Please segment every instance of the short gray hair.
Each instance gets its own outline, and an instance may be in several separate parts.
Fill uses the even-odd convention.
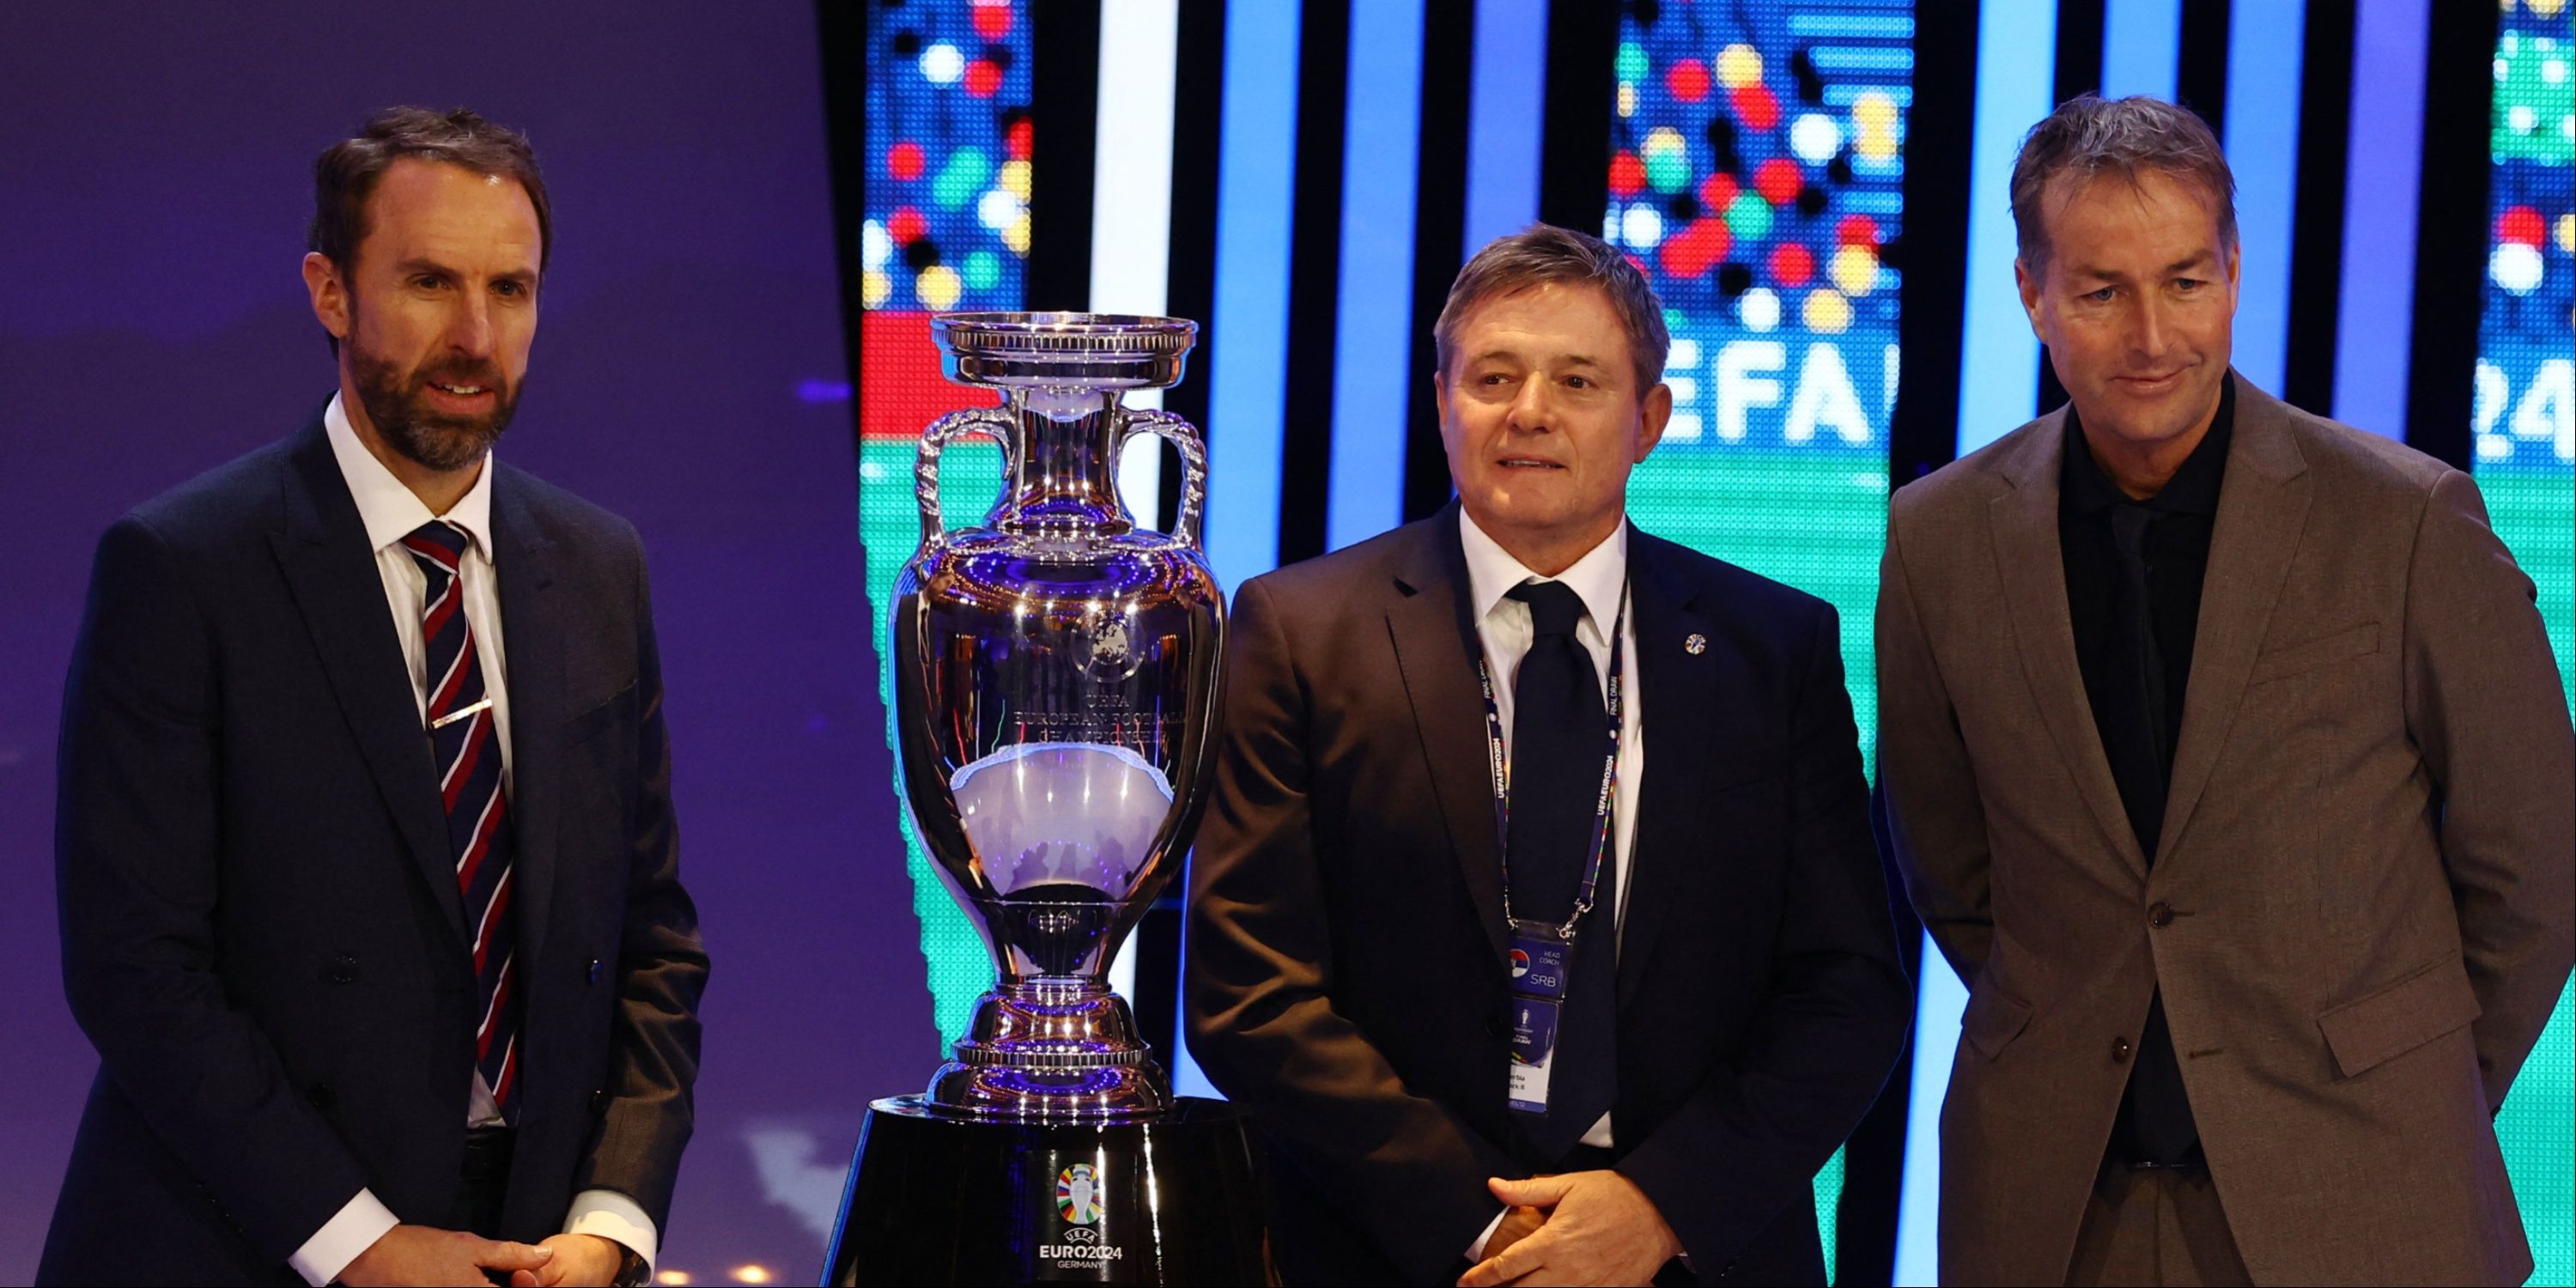
[[[1452,285],[1435,327],[1436,357],[1444,381],[1450,370],[1459,329],[1467,313],[1482,303],[1551,284],[1584,285],[1603,290],[1622,324],[1637,377],[1639,397],[1661,380],[1670,343],[1661,303],[1642,271],[1623,253],[1587,233],[1535,222],[1519,232],[1500,237],[1484,246],[1463,266]]]
[[[2218,218],[2222,254],[2233,255],[2238,247],[2234,178],[2219,143],[2205,122],[2189,109],[2151,97],[2137,95],[2108,101],[2089,93],[2067,101],[2031,129],[2024,138],[2011,175],[2010,196],[2019,256],[2033,273],[2044,268],[2050,249],[2040,207],[2057,178],[2070,173],[2082,182],[2110,172],[2135,185],[2142,171],[2155,170],[2198,187],[2211,203]]]

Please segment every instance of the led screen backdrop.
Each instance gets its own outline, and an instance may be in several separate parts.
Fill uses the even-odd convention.
[[[992,396],[944,380],[927,324],[933,311],[1020,309],[1030,242],[1032,42],[1026,0],[941,0],[870,9],[867,36],[864,216],[861,233],[860,476],[861,530],[883,691],[887,616],[896,575],[920,540],[913,465],[922,428],[947,411],[993,403]],[[906,816],[904,841],[937,1027],[944,1041],[962,1033],[976,998],[991,984],[990,954],[935,874]],[[981,516],[999,487],[1000,454],[979,440],[950,449],[943,458],[947,515],[960,524]]]
[[[1911,99],[1911,0],[1685,5],[1629,0],[1617,50],[1605,238],[1629,251],[1659,290],[1673,342],[1666,374],[1676,408],[1661,445],[1631,477],[1630,510],[1640,527],[1829,599],[1841,612],[1843,651],[1866,763],[1873,767],[1877,698],[1870,637],[1887,496],[1888,425],[1898,377],[1898,274],[1880,260],[1881,247],[1899,231],[1905,114]],[[1830,1268],[1843,1170],[1839,1153],[1816,1179],[1819,1224]]]
[[[2565,686],[2576,645],[2576,557],[2576,467],[2571,431],[2576,425],[2576,199],[2576,57],[2567,0],[2505,0],[2493,66],[2491,215],[2474,409],[2475,474],[2498,532],[2533,581]],[[2576,990],[2569,991],[2524,1069],[2498,1119],[2499,1134],[2536,1263],[2533,1284],[2576,1282],[2575,1122],[2568,1111],[2576,1090]]]

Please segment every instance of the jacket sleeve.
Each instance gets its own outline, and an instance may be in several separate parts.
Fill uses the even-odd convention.
[[[355,1155],[296,1089],[270,1040],[249,1014],[231,1004],[216,965],[220,838],[218,743],[223,716],[211,632],[175,553],[146,521],[130,515],[107,530],[97,550],[83,620],[67,677],[59,746],[55,854],[64,985],[71,1012],[100,1053],[103,1070],[263,1258],[280,1266],[366,1186]]]
[[[692,1132],[701,1029],[697,1011],[709,970],[692,899],[680,882],[678,841],[671,797],[671,768],[658,649],[640,544],[632,544],[637,636],[638,774],[629,825],[628,878],[618,960],[618,997],[612,1023],[605,1113],[597,1139],[575,1176],[575,1190],[610,1189],[633,1198],[665,1236],[679,1157]]]
[[[2435,483],[2420,524],[2408,580],[2404,662],[2406,724],[2441,794],[2440,843],[2457,913],[2467,971],[2482,1010],[2472,1033],[2490,1108],[2498,1108],[2552,1014],[2576,957],[2576,747],[2564,690],[2535,600],[2534,586],[2490,528],[2477,488],[2467,475],[2452,470]]]
[[[1973,989],[1991,948],[1994,930],[1990,899],[1991,853],[1978,784],[1947,690],[1921,619],[1900,545],[1899,527],[1892,515],[1883,559],[1875,627],[1880,707],[1879,775],[1892,858],[1918,917],[1960,981]]]
[[[1683,1106],[1614,1165],[1653,1201],[1689,1253],[1692,1271],[1703,1283],[1722,1279],[1736,1254],[1794,1204],[1812,1202],[1811,1181],[1874,1103],[1905,1041],[1913,993],[1894,943],[1886,885],[1869,821],[1868,794],[1842,663],[1836,613],[1820,606],[1797,691],[1791,762],[1792,836],[1767,1000],[1739,1054],[1703,1083]]]
[[[1333,1007],[1330,940],[1308,795],[1307,702],[1280,616],[1262,582],[1245,585],[1230,628],[1223,726],[1211,801],[1191,862],[1186,1002],[1192,1053],[1219,1088],[1258,1116],[1267,1134],[1330,1171],[1329,1194],[1413,1282],[1440,1282],[1501,1208],[1485,1188],[1486,1177],[1522,1175],[1503,1152],[1442,1105],[1409,1092],[1383,1054]]]

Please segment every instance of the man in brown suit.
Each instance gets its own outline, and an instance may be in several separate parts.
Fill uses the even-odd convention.
[[[1897,860],[1922,920],[1971,993],[1942,1118],[1941,1278],[1947,1283],[2522,1282],[2532,1265],[2491,1122],[2568,977],[2576,904],[2576,743],[2533,596],[2464,475],[2400,445],[2288,408],[2228,370],[2237,267],[2231,175],[2205,125],[2170,104],[2085,97],[2062,106],[2027,138],[2012,181],[2023,301],[2072,402],[1895,496],[1878,610],[1883,778]]]

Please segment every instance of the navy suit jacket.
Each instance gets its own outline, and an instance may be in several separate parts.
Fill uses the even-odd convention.
[[[1291,1283],[1448,1282],[1462,1253],[1500,1209],[1484,1178],[1523,1175],[1505,1098],[1509,1027],[1501,883],[1463,551],[1455,505],[1431,519],[1245,584],[1229,632],[1226,713],[1212,802],[1193,854],[1186,999],[1193,1053],[1218,1087],[1253,1111],[1269,1144],[1280,1261]],[[1874,1101],[1904,1041],[1912,999],[1891,930],[1833,609],[1822,601],[1634,529],[1628,549],[1640,708],[1648,727],[1617,975],[1615,1167],[1655,1202],[1704,1282],[1824,1282],[1810,1181]]]
[[[136,508],[103,536],[67,681],[59,753],[56,859],[65,987],[73,1013],[101,1055],[38,1272],[40,1282],[298,1283],[285,1261],[364,1186],[409,1224],[450,1225],[458,1194],[471,1075],[474,974],[431,755],[368,540],[318,419],[302,431]],[[706,958],[678,872],[660,675],[640,542],[624,520],[502,464],[493,483],[494,556],[507,649],[526,1011],[517,1139],[503,1218],[506,1236],[532,1242],[556,1231],[579,1189],[622,1191],[666,1230],[673,1176],[690,1128]]]

